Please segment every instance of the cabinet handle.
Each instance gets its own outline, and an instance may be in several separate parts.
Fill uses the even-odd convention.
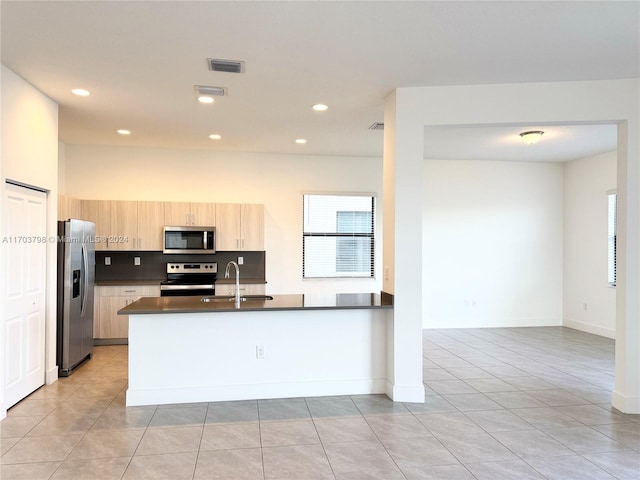
[[[241,242],[241,248],[244,248],[244,239],[242,239]]]
[[[195,214],[193,214],[191,215],[192,221],[191,225],[195,225]]]
[[[185,214],[185,225],[189,225],[190,224],[189,221],[189,214],[187,214],[189,213]]]
[[[138,249],[141,250],[142,250],[142,239],[140,238],[138,238]]]
[[[239,248],[239,239],[236,239],[236,248]]]
[[[125,293],[134,293],[137,291],[134,289],[132,290],[124,290]]]

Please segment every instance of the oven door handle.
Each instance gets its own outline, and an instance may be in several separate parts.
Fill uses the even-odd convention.
[[[176,290],[190,290],[207,289],[211,289],[215,288],[215,284],[208,284],[202,285],[200,284],[196,285],[192,285],[189,284],[185,285],[161,285],[159,289],[167,291]]]

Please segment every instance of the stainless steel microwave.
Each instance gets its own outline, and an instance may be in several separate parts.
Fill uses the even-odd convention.
[[[163,253],[168,254],[211,254],[215,253],[215,227],[187,226],[165,226],[163,236]]]

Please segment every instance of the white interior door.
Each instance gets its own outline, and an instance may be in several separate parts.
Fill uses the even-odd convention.
[[[46,288],[46,244],[47,235],[46,224],[47,198],[46,193],[6,183],[4,202],[4,231],[3,245],[6,263],[5,276],[4,322],[5,356],[3,360],[4,374],[4,408],[8,408],[44,384],[45,376],[45,310]]]

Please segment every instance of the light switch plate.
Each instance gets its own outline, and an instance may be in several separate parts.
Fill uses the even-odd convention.
[[[244,257],[243,256],[239,256],[238,259],[238,265],[243,265],[244,261]]]
[[[134,256],[134,265],[138,266],[141,265],[141,261],[140,257],[136,256],[135,258]]]
[[[111,265],[111,257],[106,256],[104,259],[104,264],[108,266]]]

